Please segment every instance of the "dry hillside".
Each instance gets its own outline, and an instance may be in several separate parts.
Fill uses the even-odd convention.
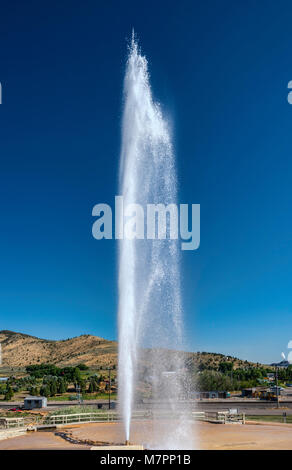
[[[52,363],[60,366],[71,365],[76,365],[82,363],[97,368],[101,366],[111,366],[117,363],[117,342],[106,340],[102,338],[91,335],[84,335],[64,340],[48,340],[39,338],[25,334],[2,330],[0,333],[0,342],[2,346],[2,367],[24,367],[31,364]],[[180,354],[184,354],[186,364],[190,367],[200,367],[212,369],[218,369],[220,362],[233,362],[234,368],[243,367],[255,367],[257,364],[241,360],[233,357],[215,353],[200,352],[196,353],[189,352]],[[143,362],[147,363],[147,350],[144,351],[146,355]]]
[[[91,335],[83,335],[65,340],[55,341],[42,339],[25,334],[2,330],[0,333],[0,342],[2,345],[2,366],[23,367],[31,364],[46,363],[51,363],[59,365],[76,365],[80,363],[84,363],[89,366],[103,366],[116,364],[117,358],[117,343],[113,341],[109,341],[102,338]]]

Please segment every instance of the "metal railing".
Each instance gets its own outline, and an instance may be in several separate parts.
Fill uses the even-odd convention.
[[[19,418],[0,418],[0,429],[6,429],[19,428],[23,428],[27,427],[32,423],[32,419],[30,418],[21,417]]]
[[[240,423],[245,424],[245,413],[231,413],[228,411],[221,411],[217,412],[192,412],[192,418],[196,420],[206,421],[211,422],[216,422],[225,424],[230,423]]]
[[[59,415],[48,416],[43,423],[53,425],[60,425],[84,423],[93,422],[108,422],[117,421],[118,417],[116,412],[110,412],[104,413],[79,413]]]
[[[90,422],[110,422],[122,420],[120,414],[116,411],[102,411],[98,412],[94,412],[76,413],[52,415],[45,417],[44,424],[56,425],[59,424],[65,425],[68,424],[74,424]],[[136,420],[143,419],[149,419],[153,418],[153,413],[150,411],[134,411],[132,415],[132,419]]]
[[[97,422],[113,422],[121,420],[119,413],[115,411],[103,411],[101,412],[90,412],[84,413],[62,414],[47,416],[42,419],[28,417],[12,418],[0,418],[0,429],[26,428],[40,424],[52,426],[84,423]],[[192,411],[190,418],[194,420],[222,423],[240,423],[245,424],[245,413],[233,414],[224,411],[214,412]],[[153,411],[134,411],[132,417],[133,420],[152,419],[166,419],[175,418],[175,415],[168,411],[164,410],[157,410]]]

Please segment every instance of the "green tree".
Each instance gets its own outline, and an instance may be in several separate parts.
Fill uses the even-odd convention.
[[[85,364],[81,363],[76,366],[80,369],[78,370],[82,370],[84,371],[89,369],[89,367]]]
[[[79,382],[81,392],[82,394],[86,392],[86,381],[84,380],[80,380],[80,384]]]
[[[225,373],[227,372],[231,372],[233,369],[233,362],[220,362],[219,367],[219,372]]]
[[[13,395],[14,395],[13,390],[10,384],[8,383],[6,387],[4,398],[4,400],[9,401],[12,399]]]
[[[50,392],[50,396],[54,397],[57,393],[57,384],[55,380],[52,380],[50,384],[49,383]]]
[[[40,395],[42,396],[49,397],[51,394],[50,387],[47,385],[43,385],[40,390]]]
[[[74,381],[79,384],[81,384],[82,377],[81,374],[80,370],[77,366],[74,370]]]
[[[232,381],[230,377],[220,373],[222,372],[205,370],[196,376],[197,387],[199,391],[231,391],[237,389],[238,385]]]
[[[99,388],[98,384],[97,379],[96,377],[92,377],[90,380],[88,392],[91,393],[97,392],[99,389]]]
[[[30,395],[34,396],[38,396],[40,392],[40,391],[38,387],[36,387],[33,386],[29,388],[29,391]]]
[[[57,392],[61,394],[66,393],[67,391],[67,385],[65,380],[60,378],[57,383]]]

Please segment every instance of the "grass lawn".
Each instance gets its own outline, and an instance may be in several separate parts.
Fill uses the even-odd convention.
[[[109,399],[109,395],[108,393],[104,393],[90,394],[87,393],[83,394],[83,399],[87,400],[96,399],[100,399],[107,400]],[[112,392],[110,396],[111,400],[116,400],[117,398],[117,394]]]
[[[98,400],[96,399],[108,400],[109,396],[109,395],[105,393],[93,394],[87,394],[87,393],[82,395],[83,400]],[[60,395],[53,397],[48,397],[48,401],[71,401],[69,396],[76,396],[76,394],[72,393],[73,394],[64,395]],[[111,400],[116,400],[117,398],[117,394],[115,393],[111,393]],[[76,402],[78,400],[72,400],[72,402]]]
[[[99,409],[95,407],[93,406],[95,405],[81,405],[83,404],[76,406],[71,405],[67,407],[63,407],[56,410],[53,410],[49,412],[49,416],[60,415],[78,414],[83,413],[89,413],[107,416],[109,410],[105,409]],[[111,411],[115,413],[115,409]]]
[[[32,414],[28,411],[17,412],[7,411],[1,410],[0,414],[0,418],[6,417],[11,418],[20,418],[34,416],[34,417],[37,415],[33,414]]]
[[[258,421],[265,422],[271,422],[284,423],[284,419],[282,415],[261,415],[257,416],[253,415],[247,415],[246,418],[246,420]],[[287,415],[286,419],[286,423],[288,423],[292,424],[292,415]]]
[[[74,396],[73,392],[72,394],[68,395],[59,395],[52,397],[47,397],[47,400],[50,401],[71,401],[70,398],[71,395]],[[74,401],[78,401],[76,400],[72,400],[72,402]]]

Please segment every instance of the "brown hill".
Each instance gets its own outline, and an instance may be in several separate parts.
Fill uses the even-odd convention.
[[[3,330],[0,333],[0,342],[2,346],[2,367],[24,367],[28,365],[42,363],[52,363],[61,366],[69,365],[73,366],[82,363],[95,368],[102,366],[112,366],[117,364],[117,342],[108,340],[92,335],[84,335],[64,340],[51,340],[41,339],[30,335]],[[214,370],[218,369],[221,362],[233,362],[234,368],[240,368],[255,367],[259,364],[241,360],[234,357],[216,353],[199,352],[195,353],[189,352],[181,352],[185,357],[185,362],[188,367],[201,368],[206,368]],[[147,350],[144,351],[146,355],[143,362],[147,362]]]
[[[83,335],[65,340],[61,340],[57,341],[42,339],[25,334],[2,330],[0,333],[0,342],[2,346],[2,366],[17,367],[24,367],[31,364],[46,363],[53,363],[61,366],[66,365],[76,365],[80,363],[84,363],[89,366],[111,366],[117,362],[117,343],[113,341],[109,341],[102,338],[91,335]]]

